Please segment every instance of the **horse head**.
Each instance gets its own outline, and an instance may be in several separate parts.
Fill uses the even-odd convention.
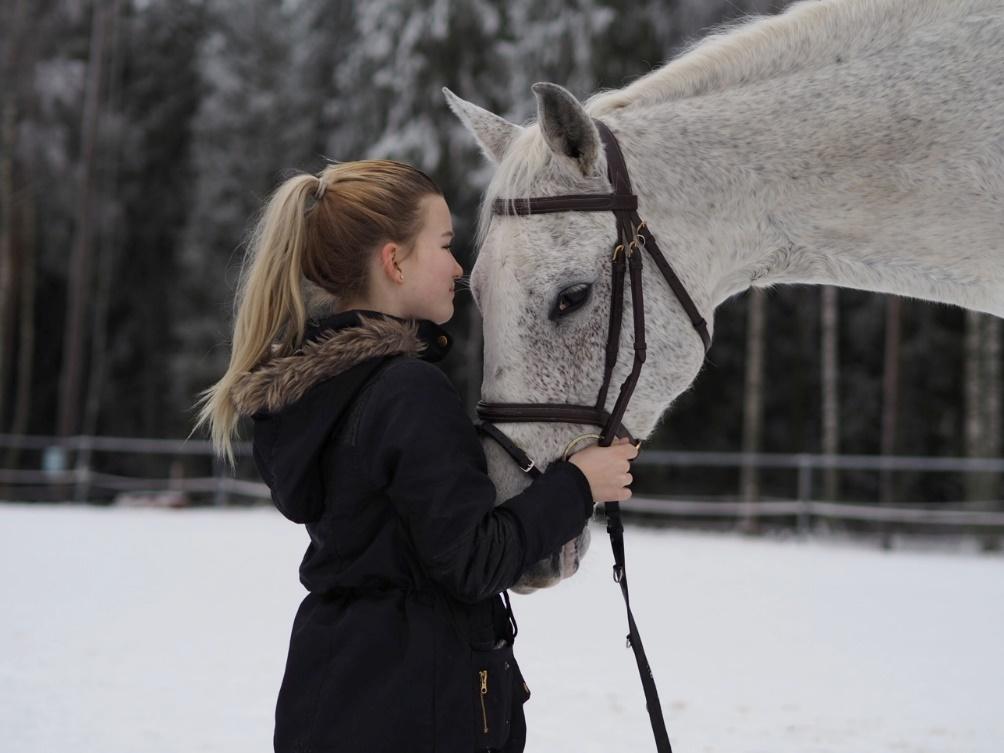
[[[570,92],[555,84],[539,83],[531,87],[537,100],[537,123],[523,128],[444,90],[449,104],[497,168],[485,195],[478,235],[478,255],[470,275],[471,290],[484,322],[484,366],[481,399],[489,403],[531,403],[596,404],[603,382],[613,291],[611,252],[618,240],[617,226],[610,212],[560,212],[528,216],[492,215],[496,199],[611,193],[612,188],[607,176],[607,158],[598,128],[584,106]],[[643,266],[648,357],[621,422],[636,439],[648,437],[671,402],[694,381],[706,352],[691,320],[654,265]],[[598,431],[595,426],[575,423],[506,423],[500,420],[501,429],[540,466],[586,446],[575,439]],[[554,584],[574,573],[590,541],[587,527],[575,540],[529,569],[514,590],[523,593]],[[610,412],[632,367],[634,339],[630,298],[634,293],[625,290],[619,349],[603,407]],[[489,470],[502,501],[511,497],[531,481],[495,442],[485,441]],[[644,180],[634,186],[643,217],[646,203]],[[637,172],[628,142],[624,147],[633,179]],[[668,249],[657,224],[650,228]],[[699,306],[708,300],[704,294],[694,296]]]

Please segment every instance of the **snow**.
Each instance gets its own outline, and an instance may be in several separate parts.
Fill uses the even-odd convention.
[[[735,535],[627,528],[626,545],[633,606],[656,678],[675,753],[942,753],[1000,753],[1004,748],[1004,557],[968,553],[881,551],[850,542],[745,539]],[[285,658],[291,619],[303,593],[295,575],[306,541],[305,533],[270,509],[170,510],[0,505],[0,643],[0,724],[5,752],[185,753],[271,751],[272,712]],[[592,547],[577,575],[553,589],[512,599],[519,626],[516,652],[533,695],[526,708],[530,728],[527,753],[655,750],[632,654],[625,646],[626,621],[619,590],[610,577],[611,557],[602,525],[595,525]]]

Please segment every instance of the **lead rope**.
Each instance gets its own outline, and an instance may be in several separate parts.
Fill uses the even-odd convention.
[[[646,700],[646,705],[658,753],[672,753],[671,747],[658,693],[654,678],[630,604],[625,558],[624,531],[618,501],[607,501],[604,505],[607,522],[606,528],[609,536],[614,559],[613,572],[613,579],[620,587],[626,609],[628,624],[627,646],[633,650]],[[598,444],[602,446],[610,446],[614,435],[615,422],[611,421],[604,430]],[[635,365],[639,366],[644,360],[644,350],[635,350]],[[632,282],[635,282],[636,275],[632,275]],[[632,298],[636,298],[633,287]],[[637,276],[640,282],[640,271]]]
[[[618,244],[615,248],[614,281],[623,284],[623,269],[617,275],[616,254],[620,248],[622,264],[625,254],[628,259],[635,341],[632,369],[622,388],[610,420],[603,430],[598,442],[599,446],[610,446],[615,435],[615,429],[624,412],[646,358],[644,307],[642,291],[642,250],[648,243],[640,233],[645,226],[636,215],[625,217],[628,213],[614,210],[618,228]],[[625,559],[624,532],[619,501],[607,501],[603,506],[608,521],[606,526],[614,559],[613,578],[620,588],[625,604],[629,631],[626,637],[627,645],[633,651],[646,700],[646,705],[658,753],[672,753],[671,746],[653,674],[631,609]],[[595,121],[605,146],[608,160],[608,174],[615,193],[632,193],[626,166],[618,142],[605,124]],[[617,299],[622,300],[622,290]]]
[[[614,556],[613,577],[620,587],[626,607],[629,631],[627,637],[627,645],[633,650],[646,699],[646,704],[658,753],[672,753],[671,747],[655,682],[630,605],[624,554],[623,526],[621,520],[619,502],[605,502],[605,511],[607,518],[607,531],[609,535]]]

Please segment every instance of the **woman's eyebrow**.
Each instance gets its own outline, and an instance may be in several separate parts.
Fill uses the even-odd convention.
[[[447,231],[442,234],[443,237],[454,237],[454,233],[451,231]]]

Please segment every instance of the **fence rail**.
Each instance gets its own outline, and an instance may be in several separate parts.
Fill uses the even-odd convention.
[[[644,450],[633,463],[637,465],[661,467],[745,467],[790,469],[797,473],[796,496],[790,500],[737,501],[731,498],[715,500],[675,499],[634,496],[623,504],[623,510],[668,518],[762,518],[795,517],[800,530],[807,530],[813,519],[910,524],[926,524],[947,527],[985,527],[1004,528],[1004,511],[964,509],[946,504],[937,509],[916,505],[881,505],[813,500],[811,493],[813,472],[823,469],[978,473],[1004,473],[1004,458],[949,458],[943,457],[704,452]],[[140,493],[173,492],[184,494],[213,494],[216,505],[226,505],[231,497],[264,500],[270,499],[269,487],[258,481],[230,476],[222,463],[213,461],[214,475],[198,477],[134,477],[98,472],[91,467],[92,453],[181,456],[185,455],[212,456],[210,441],[192,440],[78,436],[66,437],[23,436],[0,434],[0,447],[43,451],[43,468],[0,468],[0,485],[72,486],[74,499],[84,501],[93,489]],[[235,443],[236,456],[250,456],[250,442]],[[67,452],[76,452],[74,467],[66,467]],[[999,501],[988,501],[987,506],[1001,506]]]

